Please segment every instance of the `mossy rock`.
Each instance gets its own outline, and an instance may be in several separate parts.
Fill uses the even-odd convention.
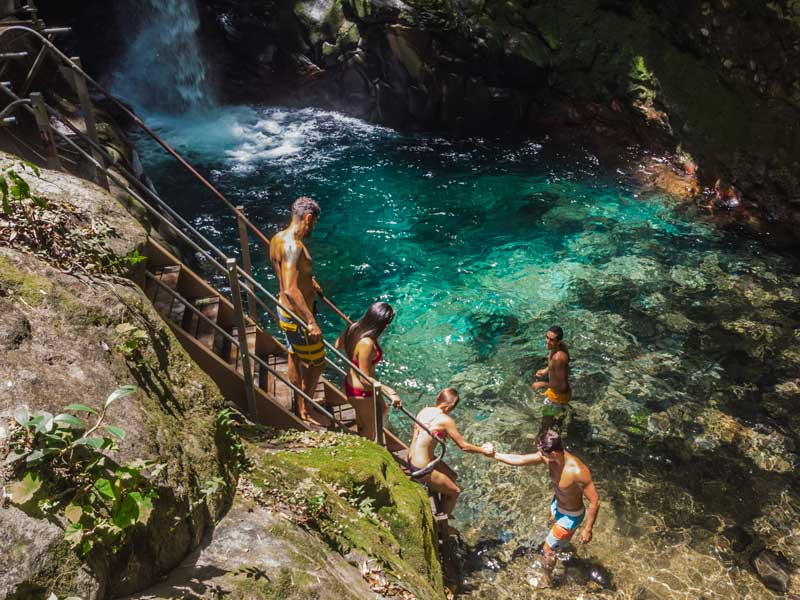
[[[410,481],[386,450],[364,439],[347,435],[302,433],[299,448],[291,437],[284,439],[285,449],[267,452],[257,444],[248,446],[248,454],[256,465],[251,477],[254,485],[265,494],[274,498],[292,492],[284,499],[291,504],[305,507],[317,521],[313,526],[332,548],[346,556],[367,556],[375,560],[389,575],[419,598],[441,598],[443,594],[442,572],[437,553],[437,537],[426,491],[419,485]]]

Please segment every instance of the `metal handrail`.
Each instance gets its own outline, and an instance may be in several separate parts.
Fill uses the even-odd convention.
[[[163,290],[167,292],[176,300],[195,313],[198,317],[211,326],[227,340],[239,349],[240,345],[238,341],[230,334],[204,314],[187,299],[177,292],[169,287],[161,281],[153,274],[147,271],[145,276],[154,282]],[[274,376],[278,378],[295,392],[300,394],[305,399],[309,401],[342,429],[352,434],[348,428],[323,406],[318,403],[313,399],[283,376],[281,373],[271,367],[257,355],[251,355],[251,357]]]
[[[112,172],[57,128],[55,133],[81,154],[97,168],[101,169],[114,182],[129,193],[160,221],[164,223],[193,248],[207,258],[221,273],[227,273],[226,269],[201,247],[130,188],[131,181],[197,237],[223,260],[227,259],[226,255],[175,211],[122,165],[115,165],[125,176],[126,182],[121,182]],[[109,98],[185,167],[197,177],[239,217],[268,245],[269,239],[262,233],[212,185],[208,182],[165,142],[131,111],[109,93],[54,45],[35,30],[25,26],[15,25],[6,27],[0,26],[0,36],[10,30],[21,30],[33,34],[68,65]],[[307,330],[308,325],[237,264],[237,274],[243,277],[256,289],[260,291]],[[74,133],[102,155],[112,165],[114,160],[105,149],[83,133],[55,109],[46,105],[48,112],[58,118]],[[380,398],[381,381],[370,377],[350,361],[334,346],[323,338],[324,346],[365,379],[373,379],[376,383],[376,400]],[[401,412],[430,435],[442,448],[442,454],[432,462],[431,470],[442,459],[447,447],[406,410],[401,408]],[[324,295],[319,294],[329,307],[348,324],[353,322]],[[34,110],[20,98],[4,86],[0,86],[4,90],[32,114]],[[347,373],[326,356],[325,362],[343,374]],[[254,292],[253,297],[274,317],[269,308]],[[300,390],[302,396],[319,405]],[[245,290],[252,293],[252,289],[243,284]],[[330,413],[322,409],[331,418],[338,423]],[[294,385],[287,382],[295,391],[299,391]],[[278,378],[287,383],[280,374]],[[258,357],[253,357],[262,363]]]
[[[197,179],[255,234],[265,246],[269,247],[270,239],[257,227],[232,203],[212,184],[129,108],[115,97],[86,72],[39,32],[32,28],[24,25],[10,25],[4,27],[0,25],[0,36],[9,31],[17,30],[32,34],[68,66],[80,75],[106,97],[121,111],[145,132]],[[318,294],[325,304],[347,323],[351,322],[347,316],[328,298],[323,294]]]

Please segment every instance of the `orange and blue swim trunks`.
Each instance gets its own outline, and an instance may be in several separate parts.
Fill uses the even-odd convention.
[[[319,366],[324,364],[325,354],[324,345],[322,339],[316,342],[311,342],[308,337],[307,332],[301,327],[299,323],[279,307],[278,310],[279,322],[279,326],[283,331],[285,336],[287,349],[289,353],[294,354],[303,361],[312,366]]]
[[[546,544],[552,549],[560,548],[570,540],[585,517],[585,509],[578,512],[568,511],[558,508],[557,503],[557,499],[554,497],[550,507],[552,527],[546,539]]]

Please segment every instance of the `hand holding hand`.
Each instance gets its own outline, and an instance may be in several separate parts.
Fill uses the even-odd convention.
[[[481,449],[484,455],[488,457],[494,457],[496,451],[494,445],[490,442],[482,444]]]
[[[535,377],[540,378],[542,378],[546,376],[547,372],[547,368],[542,368],[544,369],[537,370],[535,374]]]
[[[592,541],[592,533],[591,529],[584,529],[581,535],[580,539],[581,543],[586,544]]]

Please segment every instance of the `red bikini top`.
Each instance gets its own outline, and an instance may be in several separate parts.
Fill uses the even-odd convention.
[[[375,340],[376,357],[373,361],[373,366],[378,364],[383,358],[383,353],[381,348]],[[355,356],[350,359],[354,366],[358,367],[358,363]]]

